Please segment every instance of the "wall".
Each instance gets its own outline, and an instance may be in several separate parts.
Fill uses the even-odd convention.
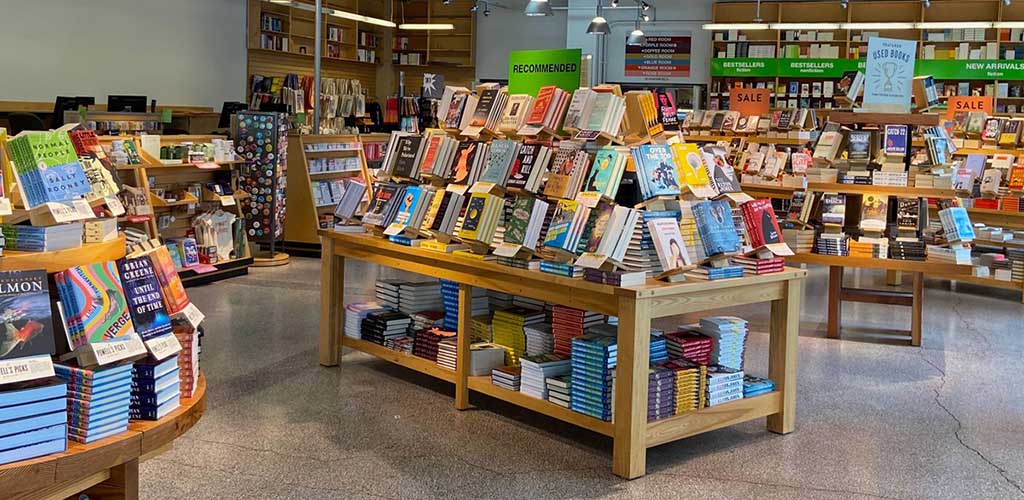
[[[46,0],[20,2],[0,17],[0,65],[4,76],[0,100],[53,101],[56,95],[95,96],[99,104],[105,102],[108,94],[146,95],[162,104],[211,106],[219,110],[224,100],[244,100],[246,75],[245,22],[245,0]]]
[[[493,79],[506,80],[508,76],[508,67],[509,53],[514,50],[565,48],[567,18],[565,10],[556,10],[553,16],[537,17],[528,17],[523,13],[527,0],[499,0],[500,4],[508,8],[492,4],[490,8],[491,12],[489,16],[482,16],[482,6],[477,16],[476,33],[476,74],[478,79]],[[553,5],[565,5],[564,0],[552,0]]]

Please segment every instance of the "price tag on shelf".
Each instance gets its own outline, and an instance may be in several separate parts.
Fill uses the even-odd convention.
[[[205,314],[202,313],[194,303],[190,303],[186,308],[181,311],[181,313],[185,318],[194,328],[198,328],[200,324],[205,318]]]
[[[157,360],[163,360],[176,353],[180,352],[182,348],[176,336],[172,334],[168,334],[145,341],[145,345],[152,356]]]
[[[125,208],[120,200],[117,196],[109,196],[104,198],[104,202],[107,207],[111,212],[114,217],[122,216],[125,212]]]
[[[51,377],[55,375],[51,358],[49,355],[39,355],[12,359],[0,361],[0,385],[20,382],[42,378]]]

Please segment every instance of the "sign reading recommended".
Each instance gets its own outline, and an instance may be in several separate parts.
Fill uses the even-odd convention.
[[[989,115],[993,114],[993,98],[990,96],[951,96],[948,102],[947,115],[947,119],[952,119],[957,112],[971,112],[982,111]]]
[[[871,37],[868,41],[868,45],[863,98],[863,109],[878,112],[906,113],[910,110],[916,55],[916,41],[884,38],[880,37]]]
[[[729,99],[730,97],[729,109],[737,111],[742,115],[751,115],[760,116],[766,114],[770,111],[770,90],[765,88],[734,88],[729,88]]]
[[[534,50],[512,51],[509,58],[509,94],[527,94],[536,96],[538,89],[545,86],[554,85],[570,93],[578,88],[580,83],[580,67],[582,55],[581,49],[554,49],[550,50]]]
[[[691,42],[691,37],[688,32],[684,32],[678,36],[670,36],[648,35],[643,45],[626,45],[624,62],[625,66],[623,74],[627,77],[635,77],[651,79],[685,78],[690,76]]]

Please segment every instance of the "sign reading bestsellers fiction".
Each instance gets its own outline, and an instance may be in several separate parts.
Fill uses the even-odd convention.
[[[580,87],[580,68],[582,56],[582,49],[552,49],[550,50],[533,50],[511,51],[509,59],[509,94],[527,94],[535,96],[541,87],[552,85],[556,86],[570,93]]]
[[[652,79],[686,78],[690,76],[691,42],[691,37],[687,31],[680,36],[670,36],[650,35],[646,36],[646,42],[641,45],[626,45],[624,62],[625,66],[624,71],[624,76]]]
[[[910,109],[916,56],[917,41],[874,37],[868,39],[868,46],[863,97],[863,109],[878,112],[907,113]]]

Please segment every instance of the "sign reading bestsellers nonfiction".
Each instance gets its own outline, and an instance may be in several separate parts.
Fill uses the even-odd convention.
[[[691,38],[689,32],[683,32],[678,35],[670,36],[662,36],[655,34],[646,36],[646,42],[641,45],[626,45],[624,61],[624,76],[651,79],[686,78],[690,76]]]
[[[552,85],[556,86],[570,93],[578,88],[580,84],[580,68],[582,56],[582,49],[554,49],[550,50],[534,50],[512,51],[509,58],[509,94],[527,94],[535,96],[541,87]]]
[[[868,45],[863,98],[863,108],[868,111],[903,113],[910,111],[913,78],[915,73],[916,50],[917,42],[912,40],[891,39],[880,37],[871,37],[868,41]]]

